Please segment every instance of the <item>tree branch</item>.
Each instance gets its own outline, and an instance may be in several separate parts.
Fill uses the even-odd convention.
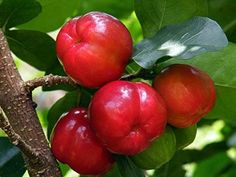
[[[6,133],[8,137],[14,145],[20,148],[21,150],[25,155],[35,157],[33,158],[38,158],[39,154],[30,146],[22,139],[20,135],[15,132],[12,127],[8,121],[8,119],[3,111],[1,107],[0,108],[0,128]]]
[[[68,84],[74,86],[78,85],[71,79],[69,77],[63,76],[53,75],[51,74],[40,78],[38,78],[24,82],[24,86],[27,91],[30,92],[36,88],[40,86],[45,86],[50,87],[55,85],[64,84]]]
[[[3,129],[8,135],[12,143],[17,145],[23,153],[23,156],[30,176],[35,177],[62,177],[56,161],[52,154],[42,128],[39,122],[34,106],[31,96],[24,87],[24,83],[13,61],[9,47],[5,37],[1,29],[0,30],[0,104],[1,110],[0,119],[1,125]]]

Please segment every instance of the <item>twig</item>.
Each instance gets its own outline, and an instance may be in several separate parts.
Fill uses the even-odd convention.
[[[61,76],[49,74],[49,75],[41,77],[42,78],[38,78],[24,82],[24,86],[27,91],[30,92],[36,88],[41,86],[45,86],[50,87],[55,85],[64,84],[68,84],[74,86],[78,85],[73,81],[73,80],[68,77],[64,76]]]

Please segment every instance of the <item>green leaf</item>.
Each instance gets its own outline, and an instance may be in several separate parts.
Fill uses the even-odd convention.
[[[209,9],[208,12],[209,12],[208,16],[213,19],[217,21],[221,26],[227,35],[228,39],[232,42],[236,42],[236,13],[235,15],[236,8],[236,4],[234,0],[219,0],[221,1],[213,0],[208,0],[208,5]]]
[[[218,24],[214,21],[208,18],[200,17],[196,17],[192,19],[181,24],[171,25],[164,28],[158,32],[151,38],[145,39],[135,46],[135,50],[133,58],[138,64],[144,68],[149,68],[153,66],[156,61],[164,56],[176,57],[184,59],[190,59],[190,58],[208,51],[215,51],[227,46],[228,42],[226,37],[224,33]]]
[[[153,176],[151,177],[184,177],[187,170],[183,169],[183,158],[180,152],[181,151],[177,151],[174,156],[168,163],[164,165],[159,168],[156,169]]]
[[[236,8],[236,4],[234,0],[208,0],[208,16],[213,19],[215,20],[221,25],[225,32],[231,31],[236,29],[236,13],[235,15]]]
[[[33,0],[4,0],[0,1],[0,27],[7,28],[14,27],[18,25],[22,24],[29,21],[38,15],[41,11],[41,7],[39,3],[37,1]]]
[[[207,53],[194,58],[191,60],[184,60],[172,59],[165,62],[161,64],[160,69],[170,64],[179,63],[189,64],[199,68],[207,73],[211,76],[215,83],[217,92],[217,97],[215,106],[212,112],[211,112],[205,117],[213,119],[220,119],[236,121],[236,111],[235,107],[236,103],[236,79],[235,70],[234,66],[236,65],[236,44],[230,43],[227,47],[220,51],[216,52]]]
[[[169,164],[167,164],[165,165],[159,169],[157,169],[152,177],[185,177],[186,171],[187,170],[183,169],[181,165],[176,166],[176,168],[169,168]]]
[[[229,87],[236,88],[236,79],[235,72],[236,58],[236,54],[235,52],[236,48],[236,44],[232,43],[229,43],[229,45],[223,49],[219,51],[206,53],[202,55],[196,57],[191,60],[186,61],[180,60],[178,60],[178,61],[193,65],[205,71],[212,77],[216,84],[217,85],[225,87]],[[176,59],[171,59],[170,62],[177,61]]]
[[[93,11],[98,11],[105,12],[116,17],[117,18],[122,18],[126,17],[131,14],[131,13],[133,10],[133,1],[129,0],[123,0],[122,2],[119,0],[80,0],[80,3],[78,13],[80,15],[82,15],[88,12]]]
[[[218,177],[221,171],[223,171],[226,167],[232,163],[232,160],[228,157],[226,152],[222,152],[222,153],[217,154],[197,164],[196,170],[194,172],[193,177],[201,177],[205,176],[210,177]],[[210,172],[209,174],[209,170],[210,168]]]
[[[231,165],[233,166],[227,170],[227,171],[222,173],[219,177],[235,177],[236,175],[236,169],[235,171],[236,167],[236,164],[235,163]]]
[[[229,148],[224,140],[219,142],[214,142],[210,144],[207,144],[204,148],[200,150],[196,149],[188,149],[181,151],[177,151],[178,154],[181,159],[181,163],[184,164],[189,163],[193,163],[193,162],[197,163],[201,161],[205,160],[213,156],[222,152],[224,152],[228,150]]]
[[[226,33],[229,40],[230,41],[236,43],[236,30],[233,30],[231,33],[231,31]]]
[[[124,76],[125,77],[126,77],[130,75],[135,75],[139,73],[142,68],[136,63],[136,62],[132,61],[126,66],[125,71],[126,72]]]
[[[75,14],[78,9],[79,4],[79,0],[39,0],[40,3],[42,7],[42,13],[31,21],[23,25],[19,26],[18,27],[22,29],[36,30],[44,32],[54,31],[63,25],[67,19],[71,17]]]
[[[51,108],[48,113],[47,118],[48,121],[47,134],[48,139],[50,140],[50,136],[52,131],[54,127],[54,126],[63,113],[67,112],[68,111],[72,108],[78,106],[78,105],[80,101],[80,91],[79,93],[77,89],[76,91],[70,92],[68,93],[63,97],[56,102]]]
[[[196,124],[189,127],[185,128],[179,128],[173,127],[172,129],[175,135],[176,141],[176,149],[179,150],[180,150],[186,147],[191,144],[194,140],[196,136],[197,132],[197,126]]]
[[[140,153],[136,155],[131,157],[131,160],[139,167],[143,169],[152,169],[159,168],[163,165],[170,161],[172,157],[173,157],[176,151],[176,141],[175,134],[171,127],[167,126],[164,133],[153,141],[150,146]]]
[[[59,63],[59,62],[56,56],[55,49],[55,42],[51,37],[44,33],[36,31],[24,30],[13,30],[6,33],[7,37],[10,48],[14,54],[22,60],[33,66],[38,69],[44,71]]]
[[[202,150],[194,149],[189,149],[176,151],[176,152],[173,158],[166,164],[160,168],[155,170],[154,176],[152,177],[180,177],[185,176],[186,171],[183,169],[183,165],[187,164],[188,163],[200,163],[208,159],[213,157],[218,154],[226,152],[229,149],[224,141],[221,142],[216,142],[206,145]]]
[[[79,105],[83,107],[89,107],[90,102],[92,98],[92,94],[93,96],[96,91],[96,89],[90,89],[81,87],[80,92],[81,96],[80,94],[80,100]]]
[[[236,119],[236,112],[234,104],[236,104],[236,89],[231,87],[223,86],[217,84],[217,82],[215,82],[217,94],[217,98],[216,103],[214,108],[206,117],[206,118],[211,119],[222,119],[230,121],[235,121]]]
[[[115,155],[115,159],[118,165],[119,170],[122,177],[145,177],[143,170],[142,170],[135,166],[135,165],[129,157],[125,156]]]
[[[59,161],[59,166],[63,176],[67,176],[66,175],[71,168],[66,164],[64,164],[60,162]]]
[[[137,18],[137,17],[134,12],[127,18],[123,19],[122,20],[122,21],[129,31],[133,40],[133,44],[137,44],[139,42],[143,39],[142,29],[140,24]]]
[[[8,138],[4,137],[0,137],[0,176],[3,177],[22,177],[22,176],[26,170],[26,169],[22,155],[19,149],[13,145],[9,142]]]
[[[101,177],[121,177],[121,175],[118,168],[117,164],[115,162],[115,164],[111,170],[109,171],[104,175],[100,176]]]
[[[163,27],[167,25],[182,22],[191,18],[195,16],[206,16],[207,14],[207,0],[152,0],[135,0],[135,11],[138,18],[141,24],[143,31],[144,36],[147,37],[153,36],[155,33]]]

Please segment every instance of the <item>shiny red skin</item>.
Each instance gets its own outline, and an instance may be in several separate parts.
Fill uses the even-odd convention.
[[[176,127],[181,128],[185,128],[197,123],[199,120],[212,110],[216,99],[216,93],[213,81],[208,75],[208,74],[200,70],[189,65],[181,64],[174,64],[162,70],[160,74],[155,77],[154,83],[154,87],[160,94],[165,101],[167,106],[168,114],[168,123]]]
[[[137,82],[136,83],[125,81],[114,81],[107,84],[97,91],[92,100],[90,106],[89,117],[91,120],[91,126],[94,130],[99,138],[103,143],[111,152],[126,155],[133,155],[139,153],[149,146],[150,142],[162,134],[165,128],[167,120],[165,103],[156,91],[151,87],[145,83]]]
[[[61,118],[54,129],[52,136],[51,143],[51,148],[54,155],[58,160],[69,165],[72,169],[81,174],[86,175],[99,175],[104,173],[111,169],[113,162],[112,156],[103,146],[98,140],[96,136],[90,127],[88,118],[87,117],[87,110],[84,108],[74,108],[67,114]]]
[[[119,79],[124,71],[126,65],[132,54],[132,39],[130,34],[126,27],[117,19],[107,14],[99,12],[92,12],[80,17],[74,18],[64,25],[57,36],[56,47],[57,54],[64,67],[65,72],[74,80],[85,87],[94,88],[99,87],[108,82]]]

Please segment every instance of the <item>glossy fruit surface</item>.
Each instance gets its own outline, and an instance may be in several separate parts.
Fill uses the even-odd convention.
[[[130,33],[120,21],[113,17],[107,14],[99,12],[92,12],[80,17],[74,18],[64,25],[57,36],[56,47],[57,54],[63,66],[66,73],[74,80],[80,84],[87,87],[93,88],[101,86],[106,83],[120,78],[124,70],[126,65],[132,54],[132,39]]]
[[[167,106],[168,114],[168,123],[176,127],[183,128],[188,127],[196,123],[209,112],[211,111],[214,105],[216,97],[216,93],[213,81],[206,73],[200,70],[189,65],[179,64],[175,64],[169,66],[161,71],[159,75],[157,75],[154,81],[154,87],[160,94],[165,101]]]
[[[72,169],[81,174],[86,175],[97,175],[102,174],[108,171],[112,167],[113,161],[111,155],[101,144],[98,140],[93,131],[91,130],[87,116],[87,110],[83,108],[75,108],[71,110],[70,109],[69,113],[62,117],[57,124],[52,135],[51,144],[51,148],[54,155],[58,160],[69,165]]]
[[[173,128],[174,133],[176,138],[176,149],[179,150],[180,150],[186,147],[191,144],[194,140],[196,136],[197,132],[197,125],[195,125],[185,128]]]
[[[90,109],[90,113],[91,125],[99,138],[111,152],[128,155],[133,155],[138,153],[145,149],[151,142],[163,132],[166,125],[166,109],[164,101],[154,89],[145,83],[137,82],[136,83],[125,81],[114,81],[107,84],[98,90],[95,94],[91,102]]]
[[[146,149],[142,152],[136,155],[131,157],[134,163],[140,168],[149,170],[150,169],[155,169],[159,167],[160,167],[166,163],[172,158],[175,153],[176,149],[176,142],[175,135],[171,127],[167,127],[165,131],[160,137],[153,141],[151,145]]]

